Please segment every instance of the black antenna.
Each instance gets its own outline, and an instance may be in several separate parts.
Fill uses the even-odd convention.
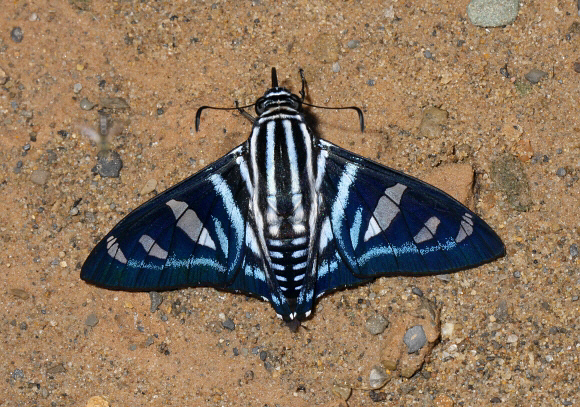
[[[278,83],[276,71],[275,67],[272,67],[272,88],[274,88],[278,87]]]
[[[365,127],[364,122],[364,117],[363,113],[361,109],[355,106],[341,107],[333,107],[319,106],[311,104],[304,102],[302,102],[302,104],[308,106],[316,108],[331,110],[348,110],[346,109],[354,110],[358,113],[361,132],[364,132]]]
[[[364,122],[364,116],[362,110],[356,106],[340,107],[330,107],[314,105],[304,102],[305,96],[305,89],[307,85],[303,69],[299,69],[302,85],[300,92],[301,100],[301,104],[311,107],[332,110],[355,110],[359,117],[359,121],[361,132],[364,132],[365,127]],[[206,109],[219,110],[237,110],[245,117],[254,122],[255,119],[248,113],[244,109],[255,106],[255,103],[244,106],[239,106],[237,101],[235,101],[235,107],[228,108],[208,106],[203,106],[199,107],[196,113],[195,124],[195,129],[197,133],[199,130],[202,111]],[[276,88],[279,86],[277,77],[276,68],[272,66],[272,88]]]
[[[199,107],[196,113],[195,124],[195,129],[197,133],[199,130],[202,111],[206,109],[219,110],[236,110],[240,111],[243,115],[247,117],[248,113],[243,110],[250,107],[254,107],[255,103],[249,105],[243,106],[239,106],[237,101],[235,101],[235,107],[227,108],[222,107],[204,106]],[[250,115],[251,120],[253,121],[253,117]]]
[[[361,132],[364,132],[365,125],[364,124],[364,117],[363,113],[361,109],[355,106],[341,107],[333,107],[319,106],[311,104],[304,102],[305,96],[305,89],[307,85],[306,78],[305,80],[304,70],[300,67],[299,71],[301,78],[302,86],[300,91],[301,99],[301,104],[312,107],[330,110],[346,110],[348,109],[356,111],[359,117],[359,120]]]

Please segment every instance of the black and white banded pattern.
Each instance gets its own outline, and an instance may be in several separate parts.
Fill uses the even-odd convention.
[[[207,285],[226,290],[256,295],[270,302],[280,317],[287,321],[301,320],[310,315],[315,299],[331,290],[365,282],[382,275],[436,273],[473,267],[492,260],[505,253],[502,242],[489,226],[475,214],[443,192],[416,179],[358,156],[316,137],[307,126],[302,109],[304,86],[300,97],[279,86],[274,68],[271,87],[256,103],[256,117],[249,139],[216,162],[140,206],[114,227],[92,251],[82,268],[81,276],[84,280],[107,288],[134,290],[162,290],[188,286]]]

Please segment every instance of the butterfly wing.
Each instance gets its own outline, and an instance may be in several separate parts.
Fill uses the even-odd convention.
[[[247,168],[247,146],[245,143],[203,170],[162,193],[136,209],[114,227],[93,250],[82,267],[81,279],[106,288],[145,291],[153,290],[158,291],[188,286],[206,285],[231,291],[238,291],[257,295],[274,303],[278,300],[275,289],[272,295],[270,278],[264,271],[262,252],[254,237],[255,231],[249,211],[251,185]]]
[[[490,261],[504,254],[505,248],[500,238],[485,222],[463,205],[442,191],[419,180],[356,155],[323,140],[318,140],[320,151],[319,168],[325,168],[320,183],[320,192],[324,199],[325,211],[328,215],[322,222],[319,240],[318,274],[314,296],[319,296],[332,289],[359,283],[381,275],[398,274],[422,274],[446,272],[477,266]]]

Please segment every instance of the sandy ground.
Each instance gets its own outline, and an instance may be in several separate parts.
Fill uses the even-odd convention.
[[[334,382],[366,387],[371,367],[379,363],[383,337],[369,335],[364,321],[376,312],[392,319],[410,299],[413,286],[441,304],[441,321],[455,326],[451,335],[442,339],[423,368],[409,380],[395,377],[380,391],[381,402],[375,403],[368,391],[354,390],[348,405],[429,406],[477,406],[493,404],[512,406],[580,405],[580,288],[579,228],[580,173],[579,74],[573,68],[579,56],[580,32],[575,1],[525,0],[514,25],[489,30],[470,25],[466,13],[467,1],[242,1],[31,1],[3,1],[0,17],[0,325],[0,406],[84,406],[92,396],[101,396],[113,406],[303,406],[339,404],[331,390]],[[158,311],[151,313],[149,294],[106,291],[79,280],[80,267],[94,244],[127,213],[153,195],[140,193],[148,180],[156,180],[158,193],[215,160],[247,138],[251,125],[242,115],[216,111],[205,111],[200,133],[193,130],[196,109],[201,105],[232,106],[235,100],[251,104],[268,88],[270,67],[277,67],[282,85],[299,91],[298,68],[305,68],[311,103],[333,106],[358,105],[365,110],[367,130],[361,135],[353,112],[315,110],[321,136],[355,152],[424,179],[436,168],[452,163],[470,164],[477,174],[473,208],[499,233],[508,248],[506,256],[483,267],[454,274],[447,283],[436,277],[388,278],[323,297],[305,328],[293,333],[282,325],[268,303],[203,287],[167,293]],[[91,173],[99,149],[75,129],[75,123],[96,123],[98,106],[88,111],[80,108],[83,97],[96,104],[104,97],[123,97],[131,108],[112,112],[112,118],[125,128],[109,142],[125,162],[119,178],[101,178]],[[441,133],[431,138],[418,133],[424,109],[434,105],[450,113]],[[493,163],[513,157],[521,188],[516,198],[493,175]],[[523,76],[535,67],[549,74],[533,86]],[[37,169],[49,172],[47,182],[40,186],[30,178]],[[12,28],[22,28],[22,42],[11,39]],[[228,317],[237,325],[232,332],[221,325]]]

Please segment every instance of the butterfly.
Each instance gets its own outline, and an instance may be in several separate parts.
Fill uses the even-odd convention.
[[[236,108],[254,122],[249,139],[212,164],[138,207],[116,225],[94,248],[81,269],[81,279],[104,288],[143,291],[159,291],[191,286],[212,286],[219,289],[258,296],[270,302],[279,317],[290,323],[298,323],[310,315],[316,299],[330,291],[371,281],[379,276],[435,274],[474,267],[503,256],[505,248],[500,238],[481,218],[444,192],[417,179],[354,154],[314,135],[308,126],[303,113],[305,80],[301,70],[302,88],[299,96],[278,85],[276,70],[272,67],[272,87],[255,102],[256,119],[236,104]],[[196,113],[196,131],[199,126],[202,111],[208,107],[203,105]],[[350,107],[358,112],[362,131],[364,127],[362,110]]]

